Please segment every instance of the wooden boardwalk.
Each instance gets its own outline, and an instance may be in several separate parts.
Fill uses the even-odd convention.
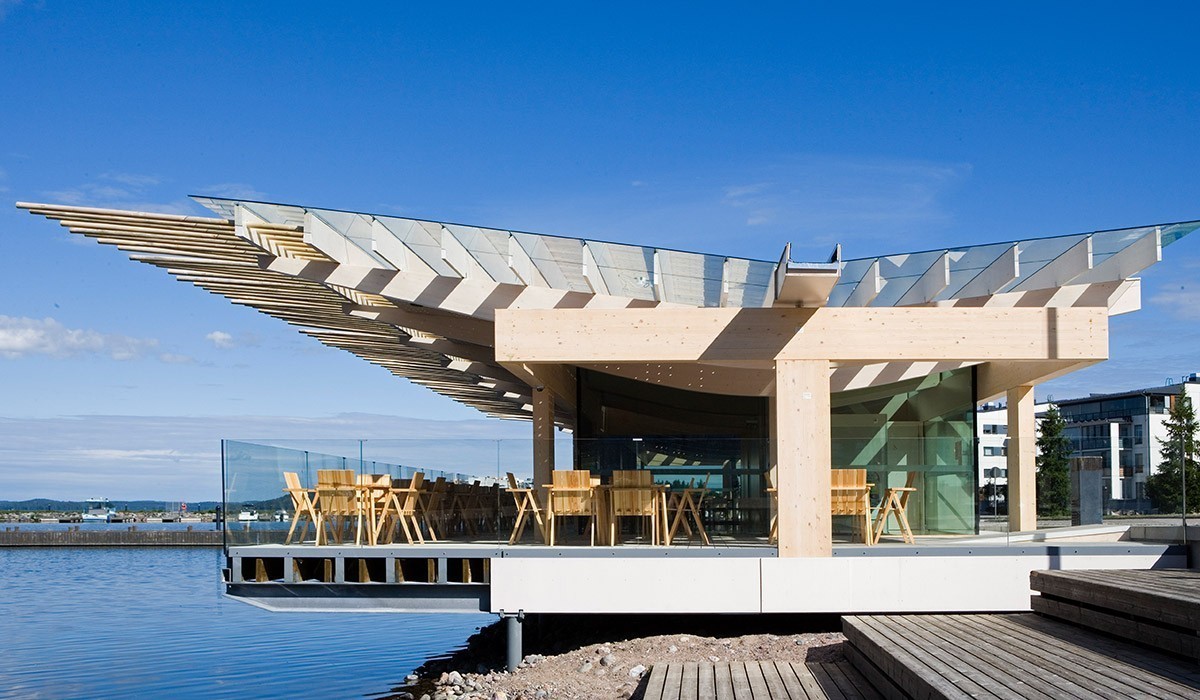
[[[752,662],[713,664],[692,662],[656,664],[651,671],[643,696],[644,700],[840,700],[883,698],[848,662],[814,663],[810,664],[766,661]]]
[[[938,698],[1049,698],[1060,699],[1115,698],[1126,700],[1140,698],[1200,699],[1200,667],[1189,661],[1035,614],[1025,613],[1006,615],[886,615],[843,618],[843,628],[851,648],[847,655],[871,676],[891,679],[912,697],[922,700]]]

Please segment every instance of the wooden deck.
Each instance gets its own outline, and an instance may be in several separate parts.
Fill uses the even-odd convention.
[[[1195,660],[1200,661],[1200,571],[1161,569],[1157,570],[1055,571],[1033,572],[1030,585],[1041,594],[1032,598],[1032,607],[1035,612],[1106,633],[1126,638]]]
[[[692,662],[657,664],[653,667],[643,696],[644,700],[842,700],[883,698],[848,662],[816,663],[809,664],[765,661],[713,664]]]
[[[1200,668],[1188,661],[1035,614],[1025,613],[1006,615],[887,615],[843,618],[843,630],[852,649],[847,656],[869,676],[878,675],[892,680],[911,696],[920,700],[939,698],[1122,698],[1162,698],[1193,699],[1200,697]]]

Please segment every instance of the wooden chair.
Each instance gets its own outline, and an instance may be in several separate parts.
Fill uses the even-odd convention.
[[[431,486],[423,489],[419,499],[420,521],[424,523],[429,540],[433,542],[439,541],[438,530],[445,532],[445,515],[444,508],[446,501],[445,499],[449,485],[444,477],[438,477]]]
[[[315,501],[317,520],[317,544],[327,543],[330,535],[335,543],[342,544],[344,533],[352,520],[358,517],[355,483],[355,472],[351,470],[336,470],[317,470],[318,478]]]
[[[694,480],[689,482],[689,486],[683,489],[679,495],[672,500],[674,514],[666,539],[667,544],[672,543],[680,526],[684,528],[685,532],[689,539],[693,536],[693,526],[706,546],[712,544],[700,517],[700,509],[704,499],[708,492],[707,487],[711,474],[706,474],[702,484],[697,488]],[[777,526],[772,518],[772,530]],[[688,522],[689,514],[692,522]]]
[[[397,521],[406,538],[408,544],[413,544],[414,534],[420,545],[425,543],[417,515],[420,506],[421,488],[424,476],[422,472],[415,472],[412,478],[406,486],[392,486],[388,499],[376,533],[376,540],[385,530],[388,534],[388,541],[392,539],[391,534],[395,529],[395,524],[388,522],[393,518]]]
[[[873,485],[866,482],[866,469],[832,469],[831,474],[831,516],[850,516],[855,519],[856,527],[860,526],[864,535],[864,543],[869,545],[874,543],[871,519],[870,492]]]
[[[652,472],[645,470],[617,470],[612,473],[612,483],[608,490],[609,520],[609,543],[614,545],[619,543],[620,518],[630,517],[649,518],[651,527],[651,545],[659,544],[661,531],[659,514],[660,510],[660,489],[655,486]]]
[[[298,474],[294,472],[284,472],[285,484],[284,491],[288,493],[291,498],[293,509],[292,523],[284,543],[289,545],[297,526],[301,520],[306,520],[300,534],[299,542],[303,542],[310,524],[316,529],[317,525],[317,515],[313,497],[314,491],[302,487]]]
[[[920,472],[908,472],[905,487],[888,487],[883,502],[879,508],[874,523],[874,543],[878,543],[887,524],[887,517],[894,514],[900,529],[903,541],[908,544],[915,544],[915,540],[908,521],[906,511],[907,503],[910,495],[916,491],[915,483]]]
[[[516,508],[516,515],[511,535],[508,542],[511,546],[520,540],[531,516],[535,520],[539,534],[544,542],[546,541],[546,526],[538,503],[535,489],[520,487],[514,475],[510,471],[507,476],[509,486],[508,491],[513,497]]]
[[[366,520],[366,532],[369,544],[374,545],[378,543],[379,524],[385,513],[390,495],[392,482],[389,474],[362,474],[357,477],[358,517],[359,524],[356,529],[355,544],[361,544],[363,531],[362,520]]]
[[[563,517],[585,517],[589,519],[590,544],[595,545],[597,512],[595,506],[595,495],[591,480],[590,472],[586,470],[554,470],[552,474],[552,483],[545,486],[550,489],[547,510],[547,525],[549,545],[554,546],[556,542],[557,519]]]

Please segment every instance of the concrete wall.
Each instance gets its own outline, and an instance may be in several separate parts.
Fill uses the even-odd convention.
[[[932,547],[919,549],[919,554],[783,558],[766,557],[710,558],[535,558],[505,557],[492,560],[491,611],[623,613],[756,613],[997,612],[1030,610],[1029,573],[1034,570],[1056,569],[1173,568],[1186,566],[1186,557],[1159,545],[1083,544],[995,548]]]

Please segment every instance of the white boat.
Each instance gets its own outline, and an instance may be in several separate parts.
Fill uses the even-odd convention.
[[[237,519],[240,522],[245,522],[258,521],[259,517],[257,511],[253,510],[244,510],[239,512]]]
[[[108,523],[120,521],[116,511],[109,500],[105,498],[86,499],[84,510],[81,516],[83,522],[106,522]]]

